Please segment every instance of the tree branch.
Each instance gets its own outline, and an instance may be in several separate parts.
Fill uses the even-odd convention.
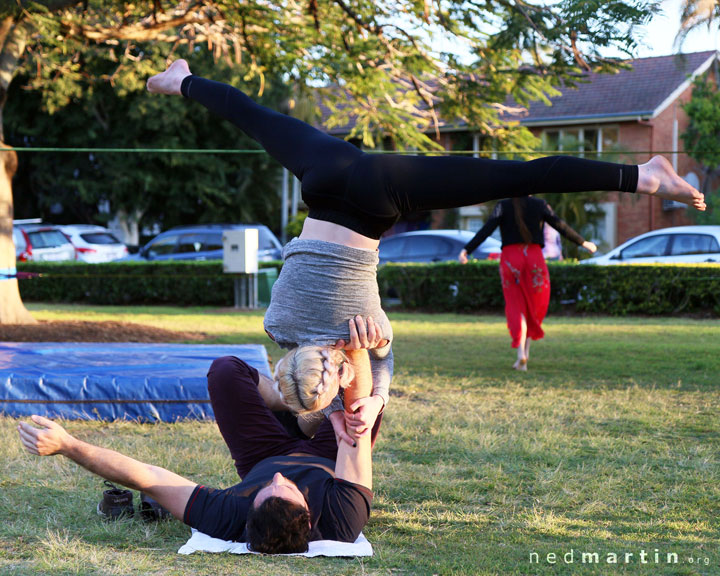
[[[104,42],[110,40],[130,40],[140,42],[146,42],[157,38],[158,34],[164,31],[183,26],[190,23],[201,24],[212,22],[211,17],[201,17],[193,11],[182,15],[164,20],[156,19],[153,24],[139,23],[122,26],[118,28],[83,25],[79,26],[73,23],[68,23],[67,28],[69,33],[99,42]]]
[[[382,36],[382,28],[377,26],[373,26],[362,21],[359,15],[353,10],[342,0],[334,0],[337,5],[361,28],[370,32],[378,36]]]
[[[14,19],[11,15],[5,18],[0,25],[0,52],[3,48],[8,35],[14,24]]]
[[[308,4],[308,13],[312,16],[314,23],[315,28],[318,33],[320,31],[319,10],[317,0],[310,0]]]
[[[6,10],[25,11],[29,12],[33,10],[33,5],[40,5],[45,7],[50,11],[54,11],[64,9],[79,3],[79,0],[11,0],[10,3],[15,5],[13,8],[1,9],[0,10]]]
[[[590,65],[586,62],[576,44],[577,38],[577,32],[574,30],[570,32],[571,46],[574,58],[576,62],[580,67],[589,72],[591,71]]]

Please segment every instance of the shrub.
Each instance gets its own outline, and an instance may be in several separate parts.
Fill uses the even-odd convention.
[[[40,273],[41,277],[20,281],[21,296],[26,301],[63,302],[80,302],[96,304],[158,304],[228,306],[234,303],[233,276],[222,273],[222,261],[192,262],[116,262],[104,264],[68,263],[19,263],[19,271]],[[720,315],[720,266],[709,264],[687,265],[644,265],[598,266],[563,263],[549,263],[551,282],[551,310],[565,309],[612,315],[638,314],[659,315],[702,312]],[[477,261],[464,265],[454,262],[431,264],[385,264],[378,272],[381,295],[396,294],[405,308],[441,312],[503,311],[504,304],[497,262]],[[260,267],[280,268],[283,262],[263,262]]]
[[[720,315],[720,267],[712,264],[682,265],[659,265],[606,266],[578,265],[574,263],[550,263],[551,291],[551,309],[556,310],[569,306],[578,311],[613,315],[640,314],[656,315],[695,312],[702,312]],[[454,262],[431,264],[387,264],[382,267],[379,274],[382,296],[395,292],[405,308],[438,311],[465,312],[483,310],[503,310],[504,304],[497,262],[479,261],[463,265]]]
[[[222,270],[222,261],[152,262],[137,261],[94,264],[75,262],[41,263],[18,263],[18,271],[40,273],[40,277],[20,281],[20,292],[24,301],[62,302],[80,302],[96,304],[164,304],[228,306],[234,304],[234,280],[232,275],[224,274]],[[280,267],[282,262],[261,262],[259,268]]]

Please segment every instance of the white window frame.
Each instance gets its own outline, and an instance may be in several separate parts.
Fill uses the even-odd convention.
[[[581,157],[585,152],[584,145],[585,139],[584,134],[586,130],[597,130],[596,143],[596,151],[598,155],[603,154],[603,129],[612,129],[617,131],[619,136],[619,125],[589,125],[585,126],[576,126],[564,128],[546,128],[542,130],[543,144],[547,142],[546,134],[549,132],[558,132],[558,151],[563,151],[563,147],[562,142],[565,137],[566,130],[578,131],[579,149],[572,151],[580,152]]]

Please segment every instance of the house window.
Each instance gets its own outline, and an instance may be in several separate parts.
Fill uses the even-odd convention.
[[[605,127],[601,130],[599,141],[603,150],[609,150],[616,149],[619,143],[619,131],[617,127]]]
[[[543,149],[550,151],[558,151],[562,150],[560,143],[560,130],[545,130],[542,135],[543,145]]]
[[[555,151],[580,152],[579,156],[593,158],[600,157],[604,151],[610,151],[617,147],[619,136],[618,127],[593,126],[591,127],[579,127],[543,130],[542,137],[544,150]]]
[[[617,244],[617,204],[613,202],[602,202],[594,204],[586,204],[585,208],[588,212],[593,213],[591,235],[594,242],[604,248],[614,248]]]

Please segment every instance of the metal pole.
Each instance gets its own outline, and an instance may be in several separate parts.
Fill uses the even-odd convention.
[[[251,307],[254,309],[258,308],[258,273],[254,273],[252,276],[253,289],[252,290],[252,303]]]
[[[286,234],[286,229],[288,222],[288,207],[289,185],[289,172],[287,169],[283,169],[282,185],[281,192],[281,241],[284,245],[287,241]]]
[[[235,274],[234,279],[234,308],[240,308],[240,276]]]
[[[293,178],[292,200],[291,205],[291,215],[293,218],[297,216],[298,209],[298,205],[300,193],[300,182],[297,178]]]
[[[247,278],[246,280],[247,275],[243,275],[242,281],[240,284],[240,298],[242,302],[242,306],[245,307],[247,304]]]

